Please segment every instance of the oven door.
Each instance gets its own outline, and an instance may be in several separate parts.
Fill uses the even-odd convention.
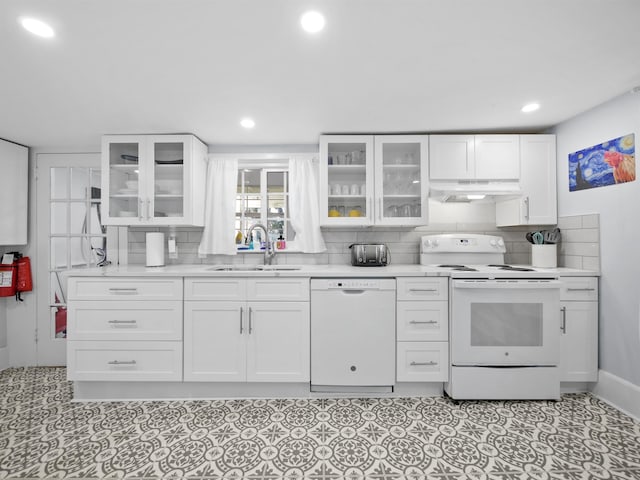
[[[558,280],[542,279],[507,279],[499,280],[470,279],[466,280],[452,280],[451,299],[451,363],[457,366],[471,365],[520,366],[530,365],[541,366],[557,365],[559,360],[560,316],[559,289],[561,284]]]

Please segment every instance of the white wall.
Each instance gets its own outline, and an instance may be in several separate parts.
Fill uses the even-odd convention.
[[[600,224],[601,271],[600,286],[600,368],[640,387],[640,283],[637,277],[640,272],[640,248],[637,243],[640,238],[640,215],[637,210],[640,203],[640,180],[617,185],[573,192],[569,192],[568,181],[568,154],[626,134],[635,133],[636,152],[640,143],[640,94],[628,93],[557,126],[554,130],[557,135],[558,167],[558,214],[564,216],[599,212]]]

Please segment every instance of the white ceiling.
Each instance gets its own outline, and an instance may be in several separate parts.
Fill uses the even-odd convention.
[[[104,133],[194,133],[209,144],[314,144],[321,133],[475,131],[537,131],[560,122],[640,85],[640,0],[89,0],[0,0],[0,137],[38,148],[97,148]],[[58,34],[51,41],[36,37],[23,30],[16,18],[29,15],[49,22]],[[309,8],[324,12],[327,23],[324,31],[312,37],[301,30],[298,17]],[[539,111],[526,115],[519,112],[522,105],[534,99],[543,105]],[[257,126],[249,132],[238,125],[243,116],[253,116]]]

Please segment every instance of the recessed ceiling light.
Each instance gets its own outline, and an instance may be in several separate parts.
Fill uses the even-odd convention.
[[[20,18],[19,21],[24,28],[28,31],[36,35],[46,38],[50,38],[54,36],[54,31],[51,26],[39,20],[32,18]]]
[[[255,122],[253,119],[249,118],[243,118],[240,123],[242,127],[249,129],[253,128],[255,126]]]
[[[325,24],[325,20],[324,16],[320,13],[316,11],[308,11],[302,15],[300,22],[304,30],[309,33],[316,33],[320,31],[324,28]]]
[[[532,102],[523,106],[521,110],[524,113],[529,113],[537,110],[540,108],[540,104],[536,102]]]

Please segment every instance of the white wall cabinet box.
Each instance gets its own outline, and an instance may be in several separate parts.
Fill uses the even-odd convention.
[[[557,220],[556,153],[556,140],[555,135],[520,135],[520,179],[521,197],[496,203],[496,223],[497,227],[523,225],[555,225]]]
[[[429,180],[518,180],[520,176],[519,149],[519,135],[510,134],[506,135],[429,135]]]
[[[0,169],[3,181],[0,190],[0,245],[27,245],[28,208],[28,148],[0,139]]]
[[[403,225],[425,225],[428,221],[428,159],[428,135],[405,136],[401,135],[330,135],[320,137],[320,203],[321,223],[326,226],[378,225],[382,226]]]
[[[204,221],[207,147],[193,135],[107,135],[102,138],[102,191],[103,223],[107,225],[185,225],[204,226]]]
[[[398,382],[442,382],[448,380],[448,278],[405,278],[399,277],[397,281],[397,314],[396,318],[397,366],[396,378]]]
[[[595,382],[598,378],[598,281],[597,277],[561,277],[562,285],[560,294],[562,314],[560,352],[560,369],[561,381],[568,382]]]
[[[309,382],[310,336],[309,279],[292,278],[288,279],[230,278],[223,279],[203,278],[186,278],[185,284],[184,363],[184,381],[264,382]]]
[[[67,350],[67,376],[69,380],[82,381],[182,381],[182,335],[183,325],[182,278],[92,277],[70,277],[68,281],[68,327]]]

